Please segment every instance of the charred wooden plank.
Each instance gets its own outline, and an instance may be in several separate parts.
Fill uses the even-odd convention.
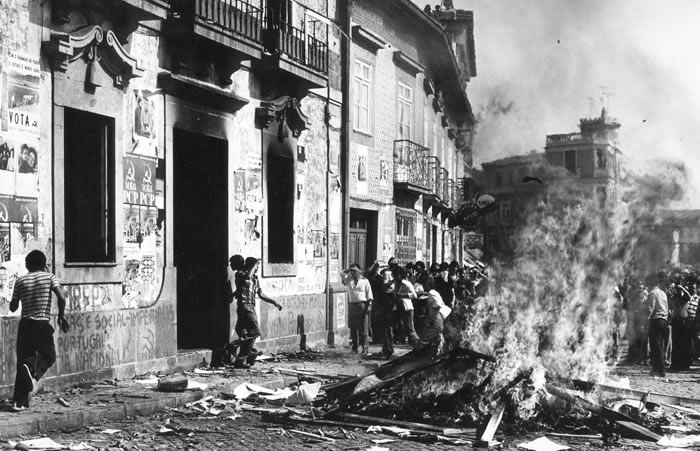
[[[336,412],[333,417],[349,420],[355,423],[362,423],[372,425],[380,425],[406,428],[418,432],[425,432],[436,433],[447,436],[468,435],[475,436],[476,429],[446,428],[425,424],[384,418],[360,415],[348,413]]]

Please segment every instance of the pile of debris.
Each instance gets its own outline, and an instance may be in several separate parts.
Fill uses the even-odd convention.
[[[353,439],[353,428],[393,435],[398,439],[418,440],[429,443],[440,441],[454,444],[495,445],[497,431],[509,436],[540,434],[555,439],[578,442],[584,440],[611,444],[623,439],[646,440],[669,446],[683,446],[688,443],[700,443],[700,437],[693,435],[678,438],[679,433],[700,432],[696,421],[700,416],[700,401],[633,390],[629,388],[578,381],[554,381],[535,371],[520,374],[498,392],[486,393],[491,368],[496,365],[495,358],[457,346],[447,354],[436,358],[431,349],[415,350],[393,360],[362,376],[324,374],[311,370],[275,368],[271,371],[298,377],[298,385],[275,390],[245,382],[220,398],[207,397],[186,407],[191,413],[234,420],[247,412],[261,414],[264,420],[287,426],[280,432],[301,435],[310,441],[327,442]],[[542,440],[523,445],[538,449],[543,444]],[[522,400],[538,400],[524,407]],[[522,414],[522,408],[531,409],[527,416]]]

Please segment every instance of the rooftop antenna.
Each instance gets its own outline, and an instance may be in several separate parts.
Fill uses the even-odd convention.
[[[607,91],[607,87],[605,86],[601,86],[601,95],[600,99],[602,107],[609,111],[610,107],[610,97],[616,95],[612,92]]]

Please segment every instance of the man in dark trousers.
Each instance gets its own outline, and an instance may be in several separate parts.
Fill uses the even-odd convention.
[[[29,407],[30,394],[37,390],[37,382],[54,363],[56,359],[56,354],[53,336],[54,330],[50,323],[51,301],[51,292],[55,294],[58,300],[58,324],[63,332],[69,332],[69,325],[64,316],[66,302],[55,274],[46,272],[47,257],[41,251],[33,250],[26,256],[25,263],[28,273],[16,280],[9,309],[13,312],[22,306],[17,339],[17,369],[12,410],[21,411]]]
[[[255,342],[260,335],[258,320],[256,312],[256,297],[267,303],[274,305],[278,310],[282,311],[282,306],[272,299],[266,296],[262,291],[256,274],[259,267],[259,260],[253,257],[246,258],[243,270],[236,273],[236,290],[235,294],[237,301],[237,322],[235,328],[236,332],[239,336],[241,343],[233,368],[245,369],[250,368],[250,364],[255,361],[251,353]]]
[[[652,369],[651,374],[658,376],[665,377],[665,353],[669,311],[668,306],[668,300],[663,288],[666,282],[666,277],[665,273],[659,272],[656,278],[650,277],[648,284],[653,287],[648,296],[647,301],[650,309],[649,320],[649,333],[650,357]]]

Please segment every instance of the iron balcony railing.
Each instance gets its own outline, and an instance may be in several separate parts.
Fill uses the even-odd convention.
[[[318,39],[310,34],[307,34],[304,29],[298,28],[279,18],[280,17],[270,16],[270,10],[268,10],[268,14],[265,33],[267,37],[264,41],[266,51],[275,54],[285,54],[290,58],[323,73],[328,73],[327,48],[327,44]]]
[[[448,185],[448,171],[443,167],[441,167],[439,173],[440,183],[438,189],[439,196],[442,202],[443,203],[447,203]]]
[[[233,34],[238,34],[258,43],[262,43],[262,37],[263,13],[262,9],[253,5],[245,0],[195,0],[195,11],[196,15],[211,24],[217,25],[223,29]]]
[[[429,180],[429,186],[431,194],[439,198],[442,192],[441,187],[440,175],[441,163],[438,157],[434,156],[427,156],[427,168]]]
[[[431,190],[430,175],[428,164],[429,150],[425,147],[409,140],[394,140],[394,182],[399,183],[405,183],[419,187],[425,190]]]
[[[448,179],[447,188],[447,196],[445,200],[445,203],[449,206],[453,206],[455,205],[455,201],[454,197],[455,193],[455,183],[453,179]]]

